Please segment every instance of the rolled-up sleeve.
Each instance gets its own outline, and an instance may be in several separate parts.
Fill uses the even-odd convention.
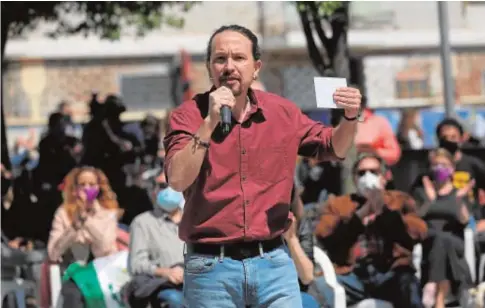
[[[294,110],[297,112],[296,123],[297,132],[300,137],[300,143],[298,151],[298,154],[305,157],[315,158],[320,161],[329,161],[342,160],[337,155],[336,157],[333,147],[332,142],[333,128],[324,125],[311,119],[299,110]]]
[[[129,271],[131,275],[138,275],[143,274],[154,275],[157,268],[157,265],[150,260],[149,249],[150,244],[148,241],[148,237],[142,225],[136,218],[132,223],[130,227],[130,231],[129,260],[128,264],[129,266]]]
[[[198,130],[203,120],[197,107],[195,101],[188,101],[183,104],[172,112],[169,119],[168,130],[163,142],[166,153],[164,164],[165,173],[168,181],[168,172],[171,160],[176,153],[184,148],[189,143],[193,136]]]

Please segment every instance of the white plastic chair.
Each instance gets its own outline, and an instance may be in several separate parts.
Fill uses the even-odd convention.
[[[57,264],[53,264],[49,266],[50,293],[51,295],[51,307],[54,308],[58,308],[62,307],[62,299],[61,294],[62,280],[60,266]]]
[[[326,283],[333,289],[334,295],[334,300],[333,307],[343,308],[347,308],[345,291],[343,287],[339,285],[337,280],[335,271],[333,265],[331,261],[328,257],[323,250],[316,246],[314,246],[314,256],[315,262],[319,264],[322,269]],[[351,307],[356,308],[392,308],[392,305],[387,302],[381,300],[373,299],[367,299]]]
[[[323,271],[326,283],[334,290],[334,307],[343,308],[347,307],[346,302],[345,289],[338,284],[335,271],[332,262],[323,250],[316,246],[314,246],[314,254],[315,262],[319,264]],[[470,269],[470,273],[474,281],[476,276],[475,265],[475,255],[474,234],[471,228],[467,228],[464,230],[465,250],[465,258]],[[353,308],[392,308],[393,306],[388,302],[376,299],[367,299],[351,307]],[[416,275],[419,279],[421,275],[422,245],[420,244],[416,244],[413,250],[413,264],[416,269]]]
[[[464,250],[465,258],[469,267],[472,280],[473,281],[475,282],[477,277],[476,276],[476,253],[475,248],[474,233],[472,229],[467,227],[464,231]]]
[[[343,287],[339,285],[336,276],[335,270],[331,261],[323,250],[316,246],[314,246],[314,258],[315,262],[319,264],[324,274],[325,282],[326,280],[327,285],[331,287],[335,295],[334,298],[334,302],[333,307],[339,307],[346,308],[346,302],[345,291]]]

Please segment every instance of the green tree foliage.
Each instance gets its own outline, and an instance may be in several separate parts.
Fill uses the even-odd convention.
[[[54,1],[50,2],[16,1],[8,2],[2,1],[1,6],[1,58],[3,62],[5,48],[8,38],[21,36],[36,28],[41,22],[50,22],[55,26],[46,35],[56,38],[61,35],[71,35],[80,33],[85,35],[94,34],[104,39],[114,40],[119,39],[123,28],[133,28],[136,35],[141,36],[163,25],[175,27],[183,27],[184,23],[183,14],[192,8],[196,2],[192,1],[188,2],[180,1],[171,2],[167,1],[156,2],[128,1],[123,2],[115,1],[90,1],[60,2]],[[2,103],[1,122],[2,156],[2,163],[8,167],[10,165],[6,143],[5,124]]]
[[[301,1],[297,1],[296,6],[306,38],[309,55],[316,70],[322,75],[337,75],[348,78],[348,55],[347,48],[348,12],[349,2],[339,1],[317,1],[313,2]],[[322,48],[318,48],[319,44]]]
[[[54,29],[46,34],[52,37],[81,33],[85,35],[94,34],[104,39],[120,39],[121,30],[125,27],[132,27],[137,35],[142,36],[148,32],[158,28],[163,24],[174,27],[183,27],[184,21],[183,17],[180,13],[187,12],[196,2],[172,2],[166,1],[156,2],[128,1],[124,2],[112,1],[102,2],[98,1],[50,2],[22,2],[2,2],[2,55],[3,57],[4,39],[8,39],[3,33],[8,33],[8,37],[19,36],[37,27],[40,22],[50,22],[54,24]]]

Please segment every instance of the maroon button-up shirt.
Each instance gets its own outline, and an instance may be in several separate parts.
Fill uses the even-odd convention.
[[[331,142],[332,129],[310,119],[292,102],[281,97],[267,92],[250,90],[251,109],[243,123],[238,123],[233,119],[232,131],[224,137],[219,126],[214,131],[199,174],[196,180],[184,193],[186,199],[183,218],[179,226],[179,234],[181,239],[189,243],[223,243],[271,239],[282,234],[289,225],[289,208],[294,172],[298,154],[323,160],[336,159]],[[166,150],[165,167],[167,171],[173,156],[187,145],[203,123],[203,119],[208,115],[209,92],[197,95],[192,101],[186,101],[172,112],[169,122],[169,131],[163,142]]]

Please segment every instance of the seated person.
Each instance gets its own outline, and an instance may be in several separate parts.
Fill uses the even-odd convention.
[[[456,119],[450,118],[446,118],[437,125],[436,130],[436,137],[439,142],[439,147],[447,150],[452,155],[454,162],[454,172],[452,176],[453,184],[456,189],[461,189],[465,187],[472,181],[474,181],[474,186],[469,192],[464,200],[466,202],[471,214],[478,221],[477,226],[477,232],[485,232],[485,207],[478,207],[479,193],[479,189],[485,189],[485,163],[477,157],[466,154],[462,151],[464,140],[465,131],[461,124]],[[423,187],[423,183],[422,178],[427,174],[420,174],[413,183],[412,187],[413,195],[415,190]]]
[[[305,215],[303,203],[294,186],[292,192],[292,198],[291,211],[294,215],[291,226],[284,234],[284,238],[288,247],[291,256],[295,264],[298,275],[302,299],[302,304],[303,308],[318,308],[320,307],[316,300],[311,295],[307,293],[309,284],[314,280],[314,271],[313,248],[314,244],[313,235],[312,222],[309,217]]]
[[[370,154],[360,154],[353,168],[354,179],[359,193],[330,198],[325,206],[316,230],[317,241],[326,251],[335,268],[338,282],[345,288],[348,305],[353,305],[367,298],[374,298],[391,302],[395,308],[408,308],[423,307],[421,301],[421,288],[412,264],[412,251],[415,244],[425,238],[427,231],[426,223],[417,215],[415,202],[410,196],[402,192],[384,190],[386,183],[384,175],[386,171],[385,163],[378,155]],[[314,282],[319,291],[331,307],[334,303],[334,295],[332,290],[325,282],[324,277],[318,277]]]
[[[470,219],[469,211],[463,199],[472,191],[473,182],[458,190],[454,189],[452,176],[455,171],[455,163],[452,155],[447,150],[440,148],[430,153],[430,176],[423,176],[423,187],[415,190],[413,195],[418,204],[420,214],[428,226],[428,237],[423,243],[422,282],[427,284],[424,289],[423,303],[428,307],[444,308],[447,295],[452,282],[452,289],[460,294],[472,286],[470,272],[464,254],[464,230]]]
[[[103,257],[117,252],[116,238],[117,234],[118,206],[115,194],[112,190],[106,177],[101,170],[90,167],[74,168],[66,177],[64,189],[64,202],[57,210],[54,217],[47,247],[49,260],[53,262],[61,262],[61,268],[65,268],[73,262],[81,262],[86,263],[95,258]],[[61,293],[63,297],[64,306],[72,308],[84,307],[82,295],[74,282],[70,280],[62,286]]]
[[[147,301],[154,307],[158,307],[161,302],[168,304],[168,308],[177,308],[182,307],[183,296],[182,289],[183,280],[184,244],[178,237],[178,225],[182,217],[181,207],[184,202],[183,195],[173,190],[169,187],[159,192],[157,198],[157,205],[154,210],[140,214],[133,220],[130,230],[131,235],[129,261],[129,270],[133,278],[128,296],[131,307],[145,307]]]

